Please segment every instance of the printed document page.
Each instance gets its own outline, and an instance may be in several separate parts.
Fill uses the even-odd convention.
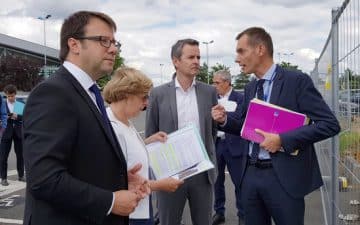
[[[146,146],[149,156],[150,165],[157,180],[168,177],[173,177],[179,179],[185,179],[199,173],[210,169],[214,167],[208,156],[201,138],[195,126],[191,125],[176,131],[168,135],[168,140],[164,143],[158,142],[152,143]]]

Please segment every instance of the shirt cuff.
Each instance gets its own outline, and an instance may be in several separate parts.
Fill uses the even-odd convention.
[[[115,198],[115,194],[113,193],[112,203],[110,208],[107,213],[107,215],[111,215],[110,214],[112,211],[114,204]]]

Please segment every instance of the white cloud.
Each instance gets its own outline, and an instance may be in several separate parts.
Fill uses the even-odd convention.
[[[47,45],[59,49],[59,34],[62,20],[71,13],[78,10],[95,10],[102,11],[110,15],[117,22],[118,30],[116,36],[123,45],[121,54],[125,59],[126,63],[143,71],[154,79],[155,83],[161,82],[161,64],[165,64],[162,68],[163,80],[170,80],[174,70],[170,58],[170,49],[177,39],[190,37],[199,40],[200,42],[214,40],[214,43],[209,45],[209,66],[219,63],[229,66],[234,74],[239,72],[238,66],[234,63],[235,51],[235,35],[250,26],[262,26],[272,34],[275,52],[274,59],[278,61],[278,53],[285,59],[297,65],[307,73],[314,67],[314,58],[320,53],[329,33],[331,24],[331,8],[341,6],[343,0],[320,0],[315,2],[308,0],[274,0],[270,1],[260,0],[211,0],[207,1],[203,0],[194,1],[186,0],[137,0],[127,1],[105,0],[74,0],[70,1],[26,0],[3,0],[7,3],[0,9],[0,32],[19,38],[42,44],[43,40],[43,29],[42,22],[36,18],[50,13],[52,16],[46,23]],[[200,44],[202,60],[206,62],[206,49],[204,44]],[[291,52],[295,53],[289,58],[282,54]]]
[[[307,59],[311,60],[315,60],[315,58],[319,57],[319,53],[314,51],[313,49],[307,48],[302,48],[304,49],[300,49],[299,52],[300,56],[306,57]]]

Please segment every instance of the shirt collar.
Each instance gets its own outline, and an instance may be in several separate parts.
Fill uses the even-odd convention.
[[[68,61],[64,61],[63,65],[75,78],[81,85],[85,90],[89,90],[90,87],[95,83],[88,74],[76,65]]]
[[[14,103],[17,101],[11,102],[7,99],[6,101],[8,105],[11,105],[16,104]]]
[[[176,76],[175,79],[175,88],[181,88],[182,90],[182,88]],[[192,83],[190,87],[188,88],[193,88],[196,84],[195,78],[194,78]]]
[[[229,98],[230,95],[233,89],[231,86],[230,89],[227,93],[226,92],[224,96],[219,95],[221,96],[219,97],[225,97]]]
[[[262,79],[268,80],[269,81],[273,79],[273,75],[276,69],[276,64],[272,64],[272,66],[267,70]],[[255,80],[259,80],[258,78]]]

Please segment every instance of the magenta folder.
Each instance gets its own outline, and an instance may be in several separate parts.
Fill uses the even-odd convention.
[[[247,113],[246,118],[241,131],[241,137],[248,140],[258,143],[262,142],[264,138],[262,135],[255,133],[255,128],[260,129],[266,132],[280,134],[284,132],[290,131],[299,127],[303,126],[309,122],[305,114],[298,113],[276,105],[262,101],[258,99],[252,99],[250,102]]]

